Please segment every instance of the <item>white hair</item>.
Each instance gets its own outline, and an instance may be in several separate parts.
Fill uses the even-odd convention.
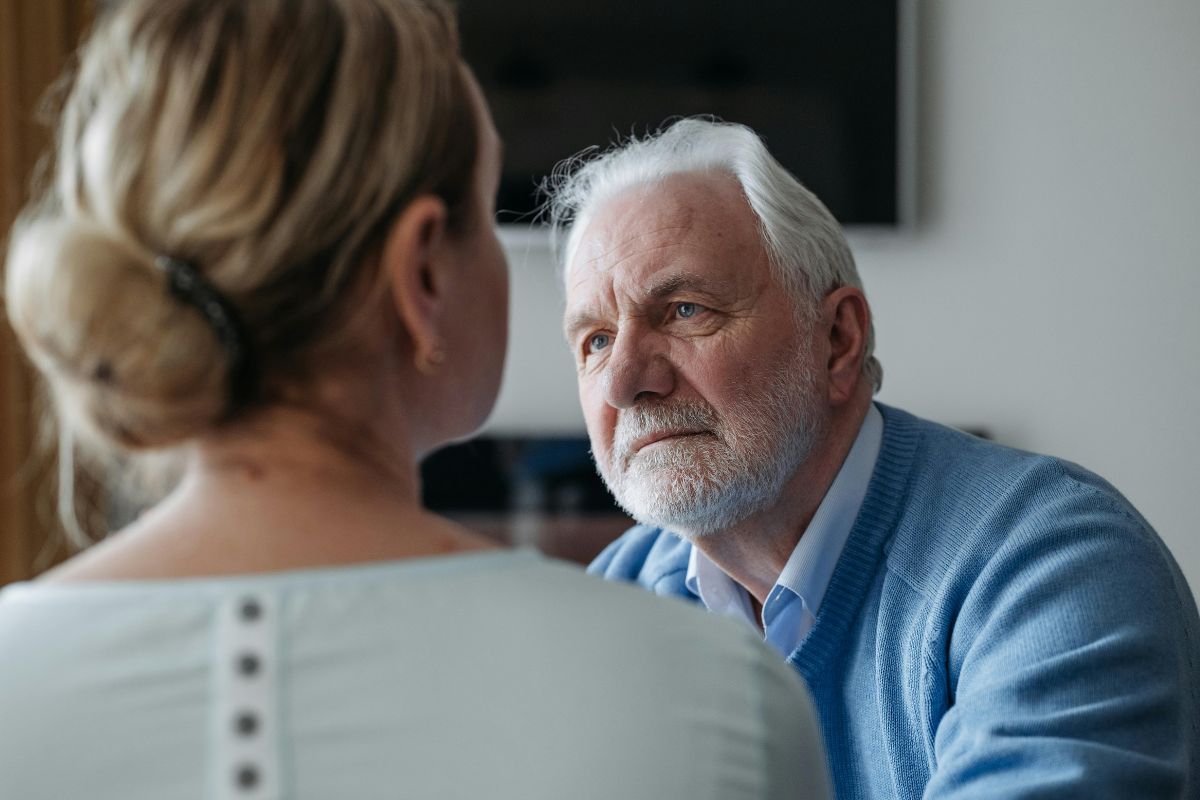
[[[594,147],[560,163],[544,186],[556,256],[564,279],[581,235],[597,210],[617,195],[631,188],[658,184],[668,177],[682,173],[725,172],[735,177],[758,220],[765,249],[779,280],[798,302],[798,313],[810,313],[827,293],[842,286],[863,287],[852,254],[838,222],[820,200],[775,160],[759,137],[747,126],[698,117],[679,120],[642,139],[633,137],[601,153]],[[878,392],[882,382],[882,368],[874,354],[874,322],[869,325],[862,371]]]

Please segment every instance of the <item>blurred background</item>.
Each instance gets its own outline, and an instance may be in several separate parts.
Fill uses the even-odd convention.
[[[846,3],[852,14],[825,14],[817,3],[749,1],[733,6],[736,19],[702,21],[710,6],[729,16],[730,5],[663,0],[632,6],[591,4],[591,21],[567,21],[564,2],[462,0],[463,37],[496,110],[511,153],[502,233],[512,268],[512,344],[499,403],[480,439],[433,456],[426,467],[428,501],[497,537],[583,561],[626,525],[595,481],[575,392],[573,364],[558,332],[561,297],[545,233],[522,218],[521,191],[539,171],[586,143],[604,144],[636,122],[616,119],[599,134],[581,122],[584,90],[640,115],[712,112],[760,127],[778,124],[767,140],[844,220],[872,303],[885,378],[880,400],[945,423],[984,432],[1002,443],[1064,457],[1098,472],[1126,494],[1161,533],[1195,588],[1200,586],[1200,548],[1194,497],[1200,488],[1200,424],[1194,414],[1200,379],[1200,177],[1200,4],[1192,0],[935,0]],[[32,110],[96,10],[90,0],[0,0],[0,220],[5,231],[25,195],[31,168],[46,139]],[[52,467],[32,454],[36,438],[33,381],[5,326],[0,328],[0,583],[26,578],[62,553],[52,546],[53,498],[44,488]],[[795,50],[799,70],[790,89],[768,55],[738,56],[736,41],[757,43],[752,23],[772,32],[762,43]],[[657,69],[691,53],[709,89],[683,88],[684,98],[665,96],[661,86],[684,81]],[[869,95],[853,65],[893,71],[883,94]],[[842,96],[805,84],[805,77],[824,72],[841,81]],[[530,109],[556,85],[570,89],[550,106],[558,116]],[[627,65],[624,71],[597,67],[605,53]],[[563,53],[579,55],[574,67],[548,60]],[[806,167],[800,157],[831,146]]]

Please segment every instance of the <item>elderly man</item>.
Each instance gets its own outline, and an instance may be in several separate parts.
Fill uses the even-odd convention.
[[[1111,485],[1075,465],[990,444],[872,401],[881,380],[868,305],[841,229],[821,203],[773,160],[753,132],[739,126],[684,119],[652,139],[630,143],[570,169],[551,193],[566,288],[565,335],[576,357],[580,395],[598,468],[616,498],[640,523],[599,556],[591,571],[746,619],[805,677],[817,703],[838,796],[871,798],[1200,797],[1200,620],[1183,576],[1152,528]]]

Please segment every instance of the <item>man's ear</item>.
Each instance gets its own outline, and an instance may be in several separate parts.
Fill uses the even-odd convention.
[[[856,287],[839,287],[825,297],[821,305],[822,330],[828,335],[828,362],[826,366],[829,383],[830,401],[835,404],[841,404],[854,396],[862,380],[866,343],[870,326],[870,311],[864,293]]]
[[[445,345],[442,334],[446,310],[445,283],[446,259],[450,256],[447,240],[448,209],[442,199],[423,194],[410,203],[394,221],[385,241],[382,267],[388,272],[391,299],[400,323],[412,342],[414,363],[422,371],[428,372],[436,368],[446,358]]]

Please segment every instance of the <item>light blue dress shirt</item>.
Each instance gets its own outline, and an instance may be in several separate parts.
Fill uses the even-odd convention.
[[[865,497],[882,441],[883,426],[881,414],[872,403],[849,454],[831,486],[781,572],[764,605],[759,623],[755,621],[749,594],[696,547],[692,547],[686,579],[688,589],[698,595],[708,610],[740,619],[757,628],[760,623],[766,642],[787,657],[791,654],[812,628],[833,572]]]

